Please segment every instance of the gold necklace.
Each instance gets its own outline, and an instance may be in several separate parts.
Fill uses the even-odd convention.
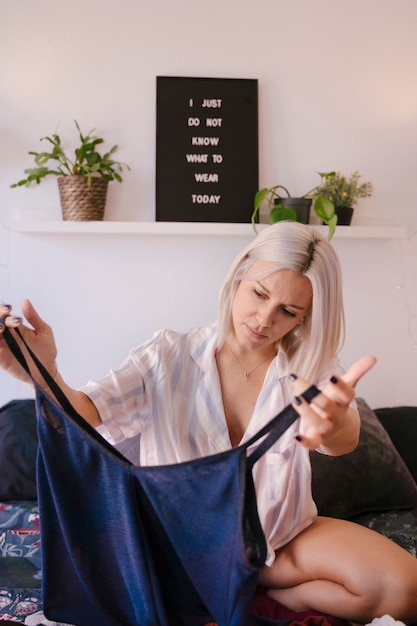
[[[256,370],[269,359],[272,357],[273,359],[273,355],[270,355],[267,357],[254,368],[250,371],[248,371],[241,365],[236,356],[232,350],[229,344],[226,341],[226,344],[230,352],[235,360],[237,364],[243,372],[246,379],[246,382],[249,382],[249,380],[254,371]]]

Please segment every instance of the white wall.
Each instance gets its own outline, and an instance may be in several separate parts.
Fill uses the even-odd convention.
[[[122,185],[111,185],[105,219],[154,221],[155,189],[155,81],[157,75],[259,78],[260,186],[283,182],[295,195],[307,191],[319,181],[316,172],[336,169],[348,173],[356,169],[375,184],[374,196],[359,203],[353,223],[390,223],[407,227],[410,237],[404,240],[333,240],[343,265],[348,335],[342,358],[344,365],[369,351],[378,357],[378,367],[360,384],[359,392],[374,406],[417,403],[417,290],[416,200],[417,126],[417,2],[411,0],[213,0],[208,4],[193,0],[75,0],[69,4],[48,0],[3,0],[0,6],[0,222],[0,300],[14,303],[16,312],[23,297],[30,296],[57,333],[60,367],[70,383],[81,384],[89,375],[99,375],[118,363],[129,348],[161,326],[184,328],[215,318],[218,286],[233,257],[249,238],[89,236],[31,235],[9,232],[6,224],[16,210],[40,211],[59,219],[60,210],[55,179],[33,189],[9,189],[32,162],[26,151],[40,147],[39,138],[59,128],[66,137],[74,137],[73,118],[86,130],[95,127],[110,143],[119,143],[119,157],[133,167]],[[27,391],[0,373],[0,404]]]

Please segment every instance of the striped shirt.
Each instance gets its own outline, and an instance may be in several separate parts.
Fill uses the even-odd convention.
[[[160,465],[177,463],[225,451],[231,447],[222,401],[219,378],[215,359],[216,323],[201,328],[182,333],[167,330],[159,331],[147,342],[132,350],[119,369],[110,371],[104,379],[90,382],[82,389],[96,405],[103,423],[97,429],[113,445],[140,433],[140,465]],[[275,550],[284,545],[315,520],[317,510],[311,495],[311,470],[308,450],[296,444],[293,436],[303,428],[298,419],[254,466],[254,477],[259,515],[268,545],[267,565],[273,563]],[[287,405],[292,400],[294,392],[287,388],[288,365],[285,356],[279,353],[269,367],[251,419],[241,443],[248,439]]]

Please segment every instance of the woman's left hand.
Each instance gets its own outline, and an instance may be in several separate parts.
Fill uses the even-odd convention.
[[[355,387],[358,382],[374,365],[376,361],[375,357],[367,356],[355,362],[346,373],[339,377],[332,376],[326,386],[318,396],[309,404],[299,395],[294,399],[293,406],[302,417],[300,431],[296,438],[300,444],[311,449],[319,448],[325,453],[332,455],[338,455],[348,453],[356,447],[359,438],[360,424],[359,413],[349,405],[355,397]],[[292,383],[300,395],[309,385],[308,381],[297,377]]]

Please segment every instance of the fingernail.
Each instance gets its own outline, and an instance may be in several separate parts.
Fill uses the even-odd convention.
[[[301,442],[303,438],[299,435],[296,435],[294,438],[299,442]]]
[[[11,305],[5,304],[1,305],[3,306],[3,310],[4,308],[7,312],[8,311],[11,309]]]
[[[18,324],[21,322],[21,318],[19,317],[14,317],[13,319],[13,323]]]
[[[292,373],[289,374],[289,379],[292,381],[298,380],[296,379],[298,378],[296,374]]]
[[[334,384],[336,384],[338,381],[337,377],[333,376],[331,376],[330,381],[331,382]]]
[[[302,401],[299,396],[295,396],[294,399],[295,404],[299,406],[302,404]]]

